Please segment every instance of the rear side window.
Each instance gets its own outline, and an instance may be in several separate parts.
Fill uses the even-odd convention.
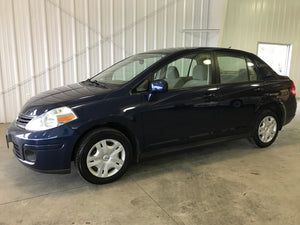
[[[255,60],[256,63],[258,67],[259,71],[259,73],[263,79],[267,79],[265,78],[271,79],[273,78],[277,75],[276,72],[273,71],[267,64],[260,60]]]
[[[234,83],[245,82],[249,80],[248,78],[248,74],[246,62],[245,58],[241,56],[236,56],[218,55],[217,57],[217,61],[219,66],[220,78],[220,82],[224,84],[229,83]]]
[[[249,79],[250,81],[254,81],[258,80],[258,70],[255,65],[255,63],[251,60],[247,58],[246,61],[247,61],[247,65],[249,74]]]

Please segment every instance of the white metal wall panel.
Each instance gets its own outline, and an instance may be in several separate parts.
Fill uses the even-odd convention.
[[[207,10],[208,12],[212,12],[213,11],[215,13],[209,13],[208,16],[208,21],[206,21],[206,24],[207,28],[212,28],[214,29],[219,28],[221,27],[222,19],[220,19],[221,15],[224,18],[223,12],[226,4],[225,3],[224,1],[209,1],[208,9]],[[213,47],[218,41],[219,37],[219,31],[215,30],[214,30],[211,32],[207,33],[207,46]]]
[[[0,15],[6,15],[1,17],[0,22],[0,34],[1,42],[0,40],[1,58],[1,64],[2,84],[3,88],[2,95],[4,95],[5,109],[5,115],[1,115],[1,117],[5,117],[7,121],[11,121],[20,109],[21,105],[21,97],[19,85],[20,84],[18,66],[18,60],[16,48],[15,21],[13,11],[13,5],[11,1],[1,1],[0,11]]]
[[[5,107],[0,107],[0,115],[2,115],[3,119],[2,117],[3,121],[6,121],[6,118]],[[6,104],[5,99],[3,94],[1,94],[0,99],[0,106],[5,106]],[[2,70],[0,68],[0,83],[0,88],[3,89],[3,83],[2,79],[3,75],[2,74]],[[0,56],[0,62],[1,64],[1,54]],[[0,67],[1,68],[2,65],[0,64]]]
[[[29,98],[43,91],[83,80],[97,73],[118,61],[133,54],[149,50],[172,47],[217,45],[218,32],[213,41],[209,41],[207,34],[187,33],[182,32],[183,29],[205,29],[210,28],[219,29],[223,0],[89,0],[0,0],[0,122],[10,122],[14,120],[21,108]],[[216,20],[217,26],[208,24],[209,18]]]
[[[300,0],[294,0],[285,1],[279,0],[254,0],[250,1],[228,0],[226,15],[226,17],[219,42],[220,46],[241,49],[257,54],[257,48],[258,42],[276,43],[287,44],[292,44],[292,53],[290,69],[290,77],[295,83],[298,98],[300,95],[300,64],[298,63],[300,59],[300,13]]]
[[[48,68],[48,64],[46,61],[46,57],[47,49],[45,49],[45,43],[44,45],[45,39],[45,35],[42,21],[44,14],[44,10],[43,6],[42,1],[36,0],[31,0],[30,14],[31,18],[30,22],[31,28],[32,48],[34,72],[33,75],[34,75],[33,79],[35,79],[35,84],[36,94],[47,89],[47,83],[48,83],[46,73],[45,68]]]

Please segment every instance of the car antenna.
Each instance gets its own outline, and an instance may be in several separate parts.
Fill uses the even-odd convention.
[[[227,48],[231,49],[231,46],[230,46]]]

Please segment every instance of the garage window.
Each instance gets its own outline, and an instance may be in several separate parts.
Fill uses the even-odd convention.
[[[292,46],[287,44],[280,44],[262,43],[258,43],[258,56],[266,62],[274,71],[280,75],[284,75],[288,76],[289,72],[291,57]]]

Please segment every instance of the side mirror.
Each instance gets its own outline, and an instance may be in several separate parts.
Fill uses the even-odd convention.
[[[159,79],[161,80],[156,80],[150,83],[150,90],[149,88],[150,93],[160,93],[167,92],[168,88],[168,84],[165,80]]]
[[[168,91],[168,84],[165,80],[159,79],[161,80],[156,80],[150,83],[149,93],[148,96],[148,101],[150,101],[151,97],[153,94],[154,93],[163,93]]]

